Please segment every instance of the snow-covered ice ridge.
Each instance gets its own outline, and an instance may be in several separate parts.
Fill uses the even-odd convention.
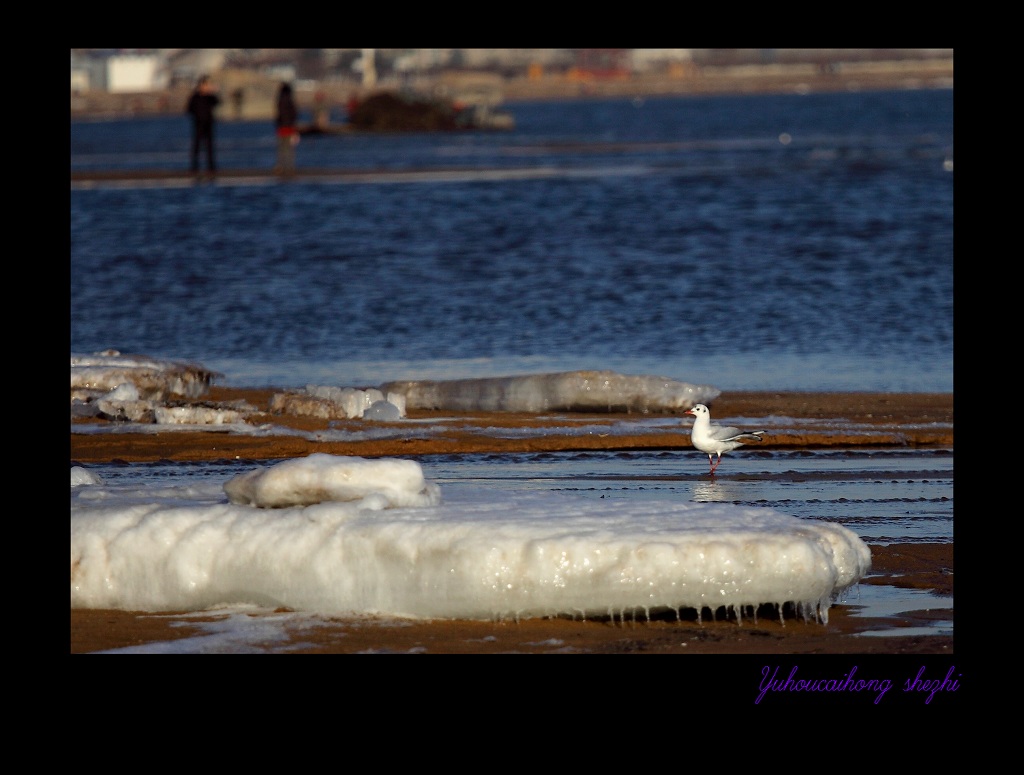
[[[515,619],[539,616],[647,616],[662,609],[733,610],[738,618],[763,604],[773,604],[782,619],[786,603],[794,604],[796,614],[825,623],[835,597],[862,579],[871,567],[870,548],[854,533],[842,525],[798,518],[767,508],[670,500],[599,501],[564,492],[516,492],[495,485],[458,487],[444,494],[415,461],[314,454],[243,472],[224,483],[192,483],[159,487],[108,485],[94,473],[76,466],[71,472],[71,607],[134,610],[202,610],[221,605],[250,604],[332,615],[379,615],[418,618]]]
[[[408,408],[472,411],[544,412],[549,411],[616,412],[672,412],[681,411],[719,396],[721,391],[708,385],[697,385],[659,376],[642,375],[638,376],[620,374],[612,371],[588,371],[554,373],[441,381],[403,381],[386,383],[380,387],[383,392],[404,394]]]
[[[379,421],[397,421],[406,417],[407,408],[461,411],[542,412],[546,411],[676,413],[718,397],[720,389],[653,375],[624,375],[616,372],[590,370],[439,381],[398,381],[367,388],[309,385],[303,390],[282,391],[271,398],[270,413],[338,419],[362,418]],[[99,416],[113,420],[149,424],[173,424],[226,425],[242,423],[259,409],[243,401],[217,404],[197,400],[207,392],[211,383],[224,376],[193,363],[160,360],[140,355],[123,355],[114,349],[99,353],[71,356],[71,416]]]

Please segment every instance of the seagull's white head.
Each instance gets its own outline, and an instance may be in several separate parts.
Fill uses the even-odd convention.
[[[695,404],[692,408],[685,410],[684,414],[689,414],[694,416],[709,415],[709,411],[708,407],[702,404]]]

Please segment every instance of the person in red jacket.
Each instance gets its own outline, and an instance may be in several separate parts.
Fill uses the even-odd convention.
[[[291,87],[289,83],[282,83],[278,93],[275,123],[277,140],[277,162],[274,170],[281,174],[290,175],[294,173],[295,167],[295,147],[299,141],[299,134],[296,126],[298,114]]]
[[[199,173],[199,165],[200,147],[205,148],[208,174],[212,177],[216,169],[214,151],[214,110],[221,101],[208,75],[202,75],[187,104],[187,113],[191,114],[193,123],[193,133],[191,151],[191,172]]]

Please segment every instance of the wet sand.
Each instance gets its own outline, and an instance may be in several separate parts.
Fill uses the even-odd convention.
[[[175,431],[153,434],[71,434],[71,461],[82,462],[243,459],[262,460],[303,456],[316,452],[367,457],[407,455],[638,449],[692,449],[689,439],[690,418],[680,415],[681,431],[678,437],[661,433],[626,435],[562,435],[551,433],[532,438],[505,438],[480,432],[492,428],[559,427],[563,417],[575,423],[610,424],[644,416],[620,414],[549,413],[543,416],[522,413],[460,412],[409,409],[409,420],[444,419],[450,428],[443,436],[417,436],[415,425],[404,438],[345,442],[312,440],[301,436],[248,436],[217,431]],[[715,419],[724,417],[770,418],[769,434],[758,449],[845,447],[953,447],[953,396],[948,394],[728,392],[709,403]],[[308,433],[331,428],[361,430],[373,424],[363,420],[342,421],[269,413],[271,398],[278,391],[213,386],[202,401],[223,404],[243,399],[261,411],[249,418],[249,424],[284,426]]]
[[[949,609],[908,611],[882,620],[855,617],[856,589],[830,610],[828,623],[807,622],[791,613],[783,620],[768,606],[738,621],[719,612],[718,620],[674,617],[618,621],[545,618],[514,622],[466,621],[323,620],[322,626],[295,633],[290,653],[414,653],[453,654],[549,653],[952,655],[954,638],[944,635],[875,636],[858,634],[883,629],[926,627],[930,621],[949,619]],[[648,436],[546,436],[530,439],[484,437],[467,429],[551,424],[553,419],[521,414],[459,413],[467,431],[447,433],[443,438],[411,438],[343,443],[314,441],[296,436],[254,437],[214,432],[173,432],[153,434],[71,434],[70,457],[73,464],[122,461],[241,459],[263,460],[307,455],[314,452],[371,457],[378,456],[583,449],[672,448],[691,449],[687,432],[667,440],[664,434]],[[801,419],[798,431],[762,445],[817,447],[875,447],[910,446],[952,448],[953,396],[944,394],[809,393],[736,392],[724,394],[710,404],[717,417]],[[187,622],[196,618],[175,614],[71,609],[70,653],[87,653],[199,635]],[[927,590],[938,596],[953,596],[953,548],[951,544],[872,545],[872,571],[861,583]],[[246,400],[257,407],[267,407],[274,391],[213,387],[204,401]],[[327,420],[267,414],[252,418],[253,424],[271,423],[308,431],[327,428]],[[592,415],[587,421],[614,422],[622,415]],[[857,430],[837,430],[837,420],[857,424]],[[281,643],[268,644],[267,652],[283,652]],[[410,418],[431,416],[431,412],[409,411]]]

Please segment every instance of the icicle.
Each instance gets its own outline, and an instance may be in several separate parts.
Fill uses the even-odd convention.
[[[830,601],[830,599],[826,597],[819,601],[819,620],[821,624],[826,625],[828,624]]]

